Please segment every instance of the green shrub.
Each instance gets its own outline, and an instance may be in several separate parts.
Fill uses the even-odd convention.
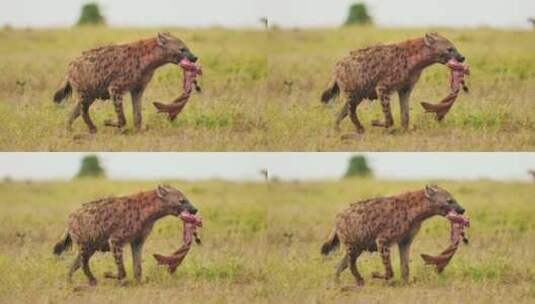
[[[368,13],[367,6],[363,3],[358,3],[350,6],[348,16],[345,22],[345,25],[360,25],[371,24],[372,22],[372,18]]]
[[[345,174],[345,177],[352,177],[356,176],[361,177],[368,177],[372,175],[372,171],[369,167],[367,163],[367,161],[365,157],[361,155],[357,155],[355,156],[354,156],[350,159],[348,168]]]
[[[101,167],[100,162],[97,156],[93,155],[88,155],[90,156],[85,156],[82,160],[81,166],[79,171],[76,177],[78,178],[87,177],[103,177],[105,176],[105,172],[103,168]]]
[[[79,20],[78,19],[77,25],[98,25],[105,24],[105,19],[101,14],[98,4],[94,3],[90,3],[83,5],[81,14]]]

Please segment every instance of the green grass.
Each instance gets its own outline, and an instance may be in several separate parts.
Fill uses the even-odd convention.
[[[349,27],[340,29],[277,31],[270,32],[268,39],[271,47],[268,57],[268,111],[274,118],[271,125],[273,134],[283,134],[275,145],[275,149],[316,151],[333,150],[390,151],[395,150],[414,151],[533,150],[535,146],[535,121],[531,113],[535,113],[535,105],[532,101],[535,95],[535,36],[530,32],[499,31],[488,29],[379,29],[371,27]],[[465,56],[471,67],[471,75],[468,80],[471,92],[460,96],[443,123],[437,123],[430,114],[425,114],[419,103],[425,101],[436,103],[447,95],[449,71],[441,65],[435,65],[425,70],[411,97],[411,128],[408,133],[402,132],[400,127],[398,99],[396,95],[391,96],[395,123],[393,134],[381,128],[371,127],[371,120],[383,117],[379,102],[365,102],[359,106],[358,113],[366,129],[366,134],[357,140],[341,141],[339,135],[355,131],[349,119],[343,121],[341,134],[333,132],[334,117],[341,107],[341,102],[326,106],[320,104],[319,97],[329,81],[335,62],[346,55],[351,50],[375,44],[402,41],[409,38],[421,36],[427,31],[435,30],[452,40]]]
[[[64,76],[68,62],[87,49],[104,44],[126,42],[153,35],[160,29],[111,29],[103,27],[48,30],[0,30],[0,67],[3,71],[0,81],[0,150],[37,151],[309,151],[371,151],[402,150],[406,151],[531,150],[535,149],[535,103],[535,36],[530,32],[484,29],[434,29],[451,39],[468,59],[472,72],[469,82],[471,93],[461,95],[444,122],[439,124],[419,106],[420,101],[437,102],[448,94],[448,70],[437,64],[424,72],[412,96],[410,132],[402,132],[399,125],[397,96],[393,96],[392,104],[395,115],[394,133],[371,127],[370,121],[382,115],[379,103],[364,102],[359,108],[359,114],[368,132],[358,140],[341,141],[340,136],[354,129],[348,119],[342,124],[343,133],[335,133],[332,129],[335,114],[341,106],[340,102],[326,106],[320,104],[319,97],[327,83],[335,62],[354,49],[374,44],[400,41],[423,34],[427,29],[382,29],[370,27],[350,27],[338,29],[247,31],[218,29],[167,29],[184,39],[201,60],[205,74],[202,81],[205,93],[194,96],[175,122],[171,123],[151,106],[152,101],[169,102],[181,93],[181,72],[174,66],[165,66],[157,71],[144,96],[143,111],[144,125],[149,129],[140,134],[124,133],[103,126],[103,120],[116,117],[111,102],[98,102],[90,110],[100,132],[95,136],[78,136],[88,131],[81,119],[76,122],[74,133],[65,131],[65,123],[73,101],[57,107],[50,99]],[[129,95],[125,101],[129,131],[132,127]]]
[[[103,27],[84,27],[58,30],[0,31],[0,55],[4,57],[0,64],[3,73],[0,77],[0,120],[4,121],[0,129],[0,150],[79,151],[115,151],[230,150],[235,149],[252,150],[265,144],[265,128],[267,121],[263,115],[261,97],[265,92],[267,72],[267,64],[265,52],[266,33],[254,31],[237,31],[218,29],[187,30],[183,29],[110,29]],[[91,109],[91,114],[100,132],[95,136],[85,136],[87,129],[81,117],[75,122],[73,134],[65,130],[66,120],[74,103],[72,99],[59,107],[52,103],[52,96],[66,73],[68,63],[86,49],[106,44],[127,42],[155,35],[158,30],[167,30],[184,40],[201,61],[204,71],[204,76],[201,81],[203,93],[194,95],[178,119],[171,124],[162,114],[158,114],[152,105],[153,101],[170,102],[182,93],[182,72],[175,65],[167,65],[157,70],[144,95],[143,110],[144,126],[149,129],[139,134],[121,134],[117,129],[103,127],[103,121],[115,117],[113,106],[109,101],[95,103]],[[130,97],[125,95],[125,108],[128,132],[133,130]]]
[[[378,255],[364,254],[359,261],[359,267],[366,280],[365,288],[352,292],[343,292],[333,287],[332,280],[335,265],[341,257],[340,251],[327,258],[320,257],[319,248],[330,230],[335,214],[351,202],[377,195],[388,195],[422,187],[424,181],[377,181],[365,179],[350,179],[336,182],[274,182],[270,184],[215,181],[190,182],[167,181],[185,192],[201,212],[205,223],[201,231],[203,246],[195,246],[174,275],[169,275],[165,269],[157,266],[150,254],[173,252],[181,241],[181,224],[173,216],[158,221],[144,248],[144,284],[133,285],[130,250],[124,250],[128,285],[124,286],[103,278],[103,272],[116,269],[110,254],[97,254],[92,260],[91,266],[100,283],[95,290],[76,292],[65,282],[67,269],[74,256],[72,250],[59,259],[52,255],[52,247],[65,227],[68,214],[87,201],[105,196],[127,194],[155,187],[156,182],[124,182],[100,180],[36,183],[0,183],[0,303],[150,303],[179,301],[185,303],[428,303],[533,303],[535,298],[535,206],[532,201],[535,189],[531,184],[483,181],[461,182],[437,181],[440,185],[450,190],[467,210],[472,225],[468,232],[470,245],[461,247],[443,274],[439,275],[424,265],[418,255],[422,253],[436,254],[447,246],[450,226],[444,219],[434,218],[425,222],[412,248],[410,285],[404,287],[400,282],[397,249],[393,248],[394,280],[389,284],[371,279],[370,272],[383,269]],[[74,286],[86,283],[81,271],[74,276]],[[341,276],[344,285],[353,283],[351,275],[347,272]]]
[[[66,284],[66,273],[75,253],[71,250],[58,259],[52,255],[52,247],[66,226],[68,213],[80,207],[82,203],[105,196],[127,194],[156,187],[155,182],[108,182],[104,180],[87,180],[70,183],[0,184],[1,201],[0,226],[0,270],[3,274],[0,279],[0,303],[107,303],[114,302],[145,303],[166,303],[178,301],[183,303],[218,302],[251,303],[262,297],[267,279],[265,271],[257,261],[265,254],[266,216],[265,204],[257,203],[266,200],[254,191],[259,185],[231,184],[216,182],[190,183],[180,182],[169,182],[184,191],[195,206],[200,208],[205,224],[200,233],[203,242],[202,246],[194,246],[175,274],[171,276],[164,268],[157,266],[151,254],[158,253],[169,254],[178,248],[182,242],[181,223],[176,217],[166,217],[157,222],[144,248],[143,270],[144,282],[141,286],[134,286],[130,250],[125,246],[125,264],[127,268],[129,287],[122,287],[116,282],[104,279],[103,272],[116,269],[111,254],[96,254],[91,261],[91,267],[99,282],[98,288],[92,292],[73,292],[73,287]],[[74,286],[87,283],[84,273],[80,271],[74,275]]]
[[[317,183],[277,184],[272,192],[278,194],[269,208],[268,225],[268,271],[272,284],[270,288],[278,291],[269,298],[272,302],[297,303],[492,303],[514,302],[526,303],[535,301],[532,282],[535,278],[535,205],[531,203],[535,190],[530,184],[500,183],[487,181],[469,182],[437,182],[451,192],[466,209],[472,225],[468,230],[470,245],[461,247],[443,274],[437,275],[432,268],[424,266],[419,254],[424,253],[437,254],[448,246],[449,226],[446,220],[436,217],[424,223],[412,246],[411,259],[411,281],[409,286],[402,286],[399,271],[399,257],[396,246],[391,252],[395,275],[393,282],[388,284],[371,278],[372,271],[384,271],[378,254],[363,254],[359,260],[359,269],[367,282],[364,288],[353,292],[342,292],[333,286],[334,268],[343,255],[339,251],[325,259],[319,255],[319,249],[332,227],[335,214],[348,206],[349,202],[380,195],[390,195],[422,187],[424,182],[377,181],[361,179],[352,179],[339,182]],[[343,285],[353,284],[353,278],[348,270],[341,277]]]

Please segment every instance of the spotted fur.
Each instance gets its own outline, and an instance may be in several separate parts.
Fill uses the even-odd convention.
[[[390,280],[393,276],[393,272],[390,259],[390,247],[395,244],[399,245],[402,279],[407,283],[409,276],[409,254],[410,246],[423,221],[435,215],[445,216],[451,209],[463,214],[464,209],[460,206],[449,192],[436,186],[427,186],[422,190],[403,193],[395,196],[374,198],[351,204],[349,208],[336,215],[335,226],[327,241],[323,244],[322,253],[326,255],[340,244],[344,247],[346,253],[339,265],[336,272],[335,281],[338,282],[340,274],[349,266],[358,286],[363,285],[364,281],[357,268],[356,260],[363,251],[380,252],[385,269],[385,274],[374,273],[372,277]]]
[[[422,38],[417,38],[394,44],[372,46],[351,52],[348,56],[342,59],[336,64],[333,75],[327,89],[323,93],[321,99],[325,104],[336,95],[340,93],[345,100],[344,105],[337,117],[335,127],[338,131],[340,122],[349,115],[359,134],[365,131],[357,115],[357,108],[363,99],[375,100],[380,98],[384,116],[384,121],[374,120],[371,125],[389,128],[394,123],[390,107],[390,95],[394,92],[398,92],[400,102],[401,122],[404,129],[409,127],[409,97],[424,68],[436,63],[445,63],[453,57],[462,62],[464,58],[450,41],[434,32]]]
[[[70,130],[74,121],[81,115],[92,134],[97,130],[89,115],[89,109],[92,103],[97,99],[107,100],[112,99],[117,117],[117,122],[107,120],[104,125],[121,128],[127,125],[123,109],[122,96],[129,91],[132,99],[135,129],[140,130],[142,121],[141,108],[141,98],[146,87],[152,78],[154,71],[161,66],[170,63],[178,64],[184,57],[194,62],[198,59],[190,51],[183,41],[167,33],[159,33],[157,37],[145,39],[130,43],[118,45],[109,45],[83,52],[81,56],[72,61],[69,65],[66,77],[55,94],[54,101],[58,104],[74,90],[78,93],[78,101],[69,118],[67,128]]]
[[[168,186],[160,186],[155,190],[143,192],[128,196],[105,198],[84,204],[80,209],[70,214],[67,228],[61,239],[54,247],[54,254],[59,255],[73,244],[78,248],[78,254],[69,270],[68,279],[69,283],[75,271],[82,267],[85,274],[89,281],[90,285],[96,285],[96,280],[89,267],[89,261],[93,254],[98,251],[105,252],[110,250],[113,254],[118,270],[117,274],[106,273],[104,277],[122,280],[126,275],[125,268],[123,262],[123,246],[130,243],[132,251],[135,280],[141,281],[141,255],[144,242],[150,233],[156,220],[168,215],[179,216],[181,212],[186,210],[195,215],[197,211],[180,191]]]

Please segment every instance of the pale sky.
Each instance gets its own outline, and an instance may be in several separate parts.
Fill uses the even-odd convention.
[[[261,181],[260,169],[267,168],[271,177],[276,176],[282,180],[304,180],[339,179],[345,172],[349,158],[356,153],[249,153],[97,153],[111,179],[176,179],[195,180],[217,178],[238,181]],[[377,178],[382,179],[453,179],[457,180],[485,178],[499,180],[513,180],[528,181],[532,179],[527,173],[527,169],[535,169],[535,153],[412,153],[363,153],[367,158]],[[87,153],[0,153],[0,177],[8,176],[16,180],[31,179],[35,180],[54,179],[71,179],[77,172],[81,158]]]
[[[236,28],[251,27],[260,28],[259,17],[268,16],[271,24],[276,24],[282,27],[338,26],[344,21],[349,5],[359,1],[353,0],[149,0],[96,0],[100,5],[109,23],[114,26],[162,26],[203,27],[217,25]],[[381,26],[449,26],[456,27],[484,25],[505,28],[518,28],[529,29],[530,25],[526,19],[531,16],[535,16],[535,0],[369,0],[366,1],[377,24]],[[0,25],[7,24],[17,27],[46,27],[69,26],[75,23],[82,4],[90,2],[86,0],[0,0]]]

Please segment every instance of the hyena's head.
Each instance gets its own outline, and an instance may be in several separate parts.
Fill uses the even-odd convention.
[[[455,59],[459,62],[464,62],[465,58],[449,40],[443,37],[436,33],[426,33],[424,39],[425,45],[433,50],[434,57],[435,61],[444,64],[451,59]]]
[[[159,46],[164,49],[167,59],[172,62],[178,64],[182,59],[186,59],[192,62],[196,62],[198,58],[193,54],[182,40],[173,36],[169,33],[165,32],[166,33],[158,33],[156,40]]]
[[[162,202],[164,207],[170,214],[178,216],[183,212],[186,211],[192,214],[196,214],[198,210],[194,207],[184,194],[183,194],[178,190],[167,185],[161,185],[157,188],[156,192],[158,196]]]
[[[435,214],[445,215],[449,213],[450,211],[454,211],[459,214],[463,214],[466,210],[460,206],[456,199],[446,190],[435,185],[426,185],[424,191],[426,197],[431,205],[433,210]]]

